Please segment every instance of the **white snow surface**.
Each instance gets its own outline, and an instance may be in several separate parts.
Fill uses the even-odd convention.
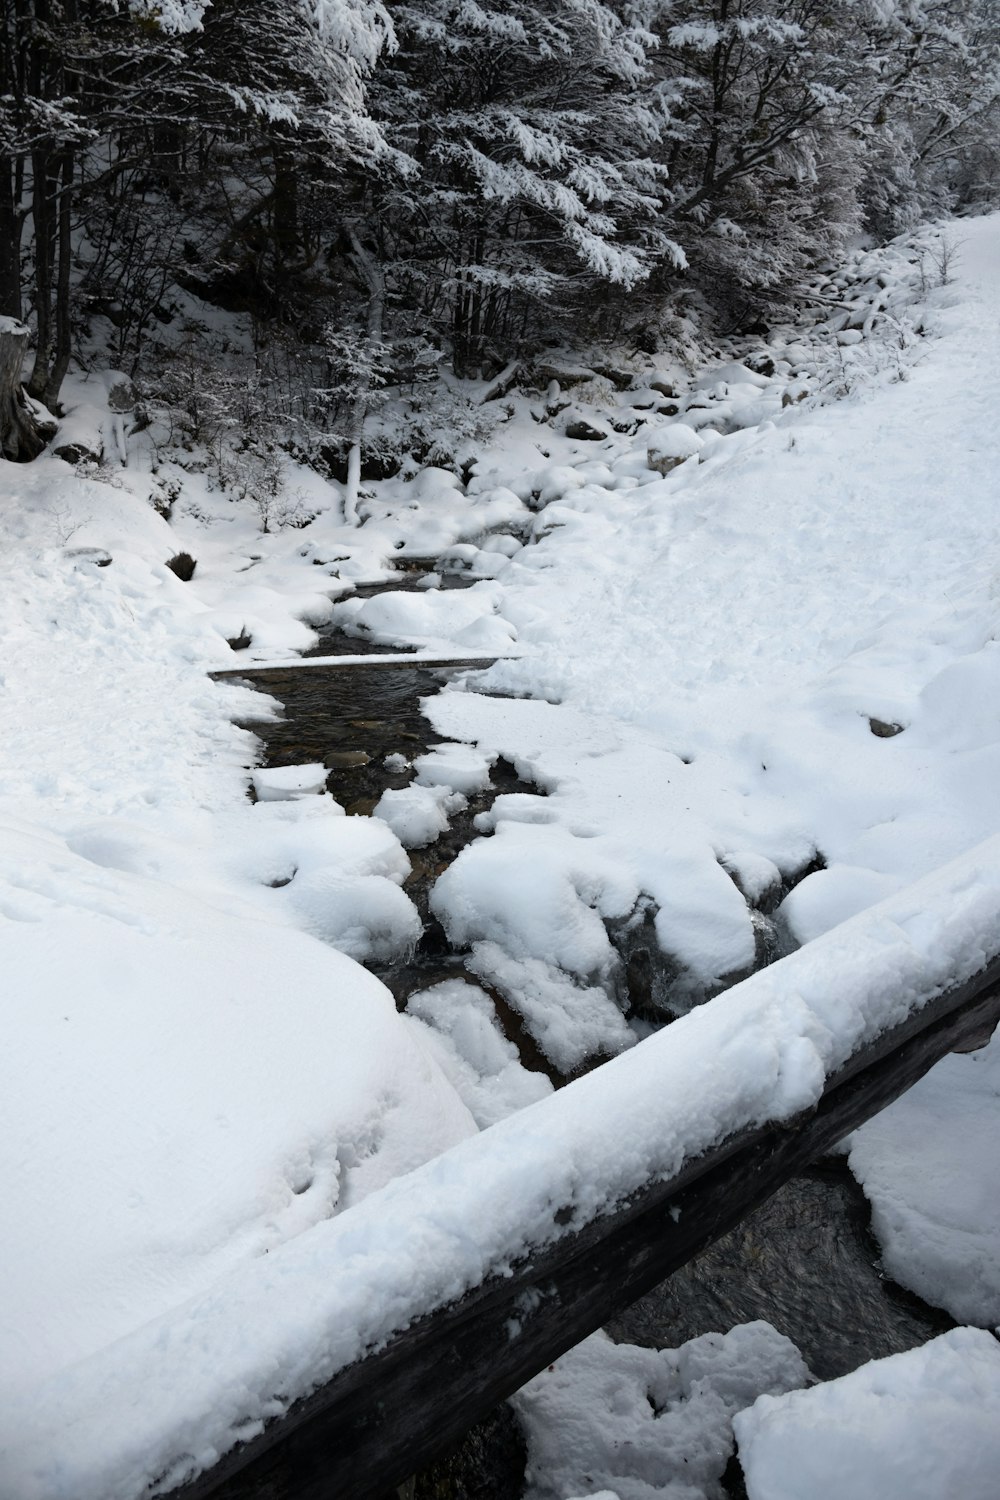
[[[189,472],[169,526],[147,503],[152,479],[134,455],[102,483],[47,455],[28,467],[0,463],[0,956],[5,978],[0,1181],[9,1213],[0,1372],[0,1492],[14,1500],[134,1500],[156,1481],[188,1478],[367,1348],[545,1240],[696,1154],[736,1128],[806,1109],[850,1052],[995,954],[1000,944],[1000,592],[997,572],[1000,354],[1000,218],[963,222],[957,285],[927,290],[899,246],[882,253],[897,323],[880,342],[865,311],[835,314],[824,334],[772,340],[773,381],[732,360],[677,383],[678,421],[653,420],[656,386],[616,398],[644,427],[592,445],[535,422],[524,397],[466,486],[441,470],[386,482],[362,503],[363,527],[341,525],[337,489],[296,471],[319,515],[307,529],[270,534]],[[852,1144],[891,1273],[971,1322],[997,1318],[996,1049],[947,1061]],[[314,766],[255,773],[260,746],[244,723],[276,712],[269,699],[207,673],[291,661],[332,615],[350,630],[446,656],[504,657],[428,705],[446,745],[417,761],[413,786],[385,797],[374,820],[345,816]],[[406,856],[484,785],[499,754],[539,791],[500,797],[433,894],[434,911],[561,1071],[621,1053],[559,1094],[512,1056],[484,991],[436,986],[399,1017],[387,992],[351,960],[395,957],[417,939]],[[693,997],[732,981],[755,961],[755,920],[746,907],[807,867],[819,850],[826,864],[795,886],[777,915],[788,939],[808,946],[640,1045],[616,998],[616,960],[604,925],[647,910]],[[395,558],[440,557],[479,580],[470,588],[350,598],[353,583],[387,579]],[[67,383],[69,425],[102,415],[106,379]],[[663,478],[648,467],[657,441],[699,453]],[[198,559],[189,584],[164,565],[181,550]],[[936,1354],[922,1366],[928,1386],[953,1379]],[[833,378],[847,393],[834,405],[809,398]],[[921,323],[929,335],[900,351],[897,333]]]
[[[727,1334],[709,1333],[672,1351],[613,1344],[603,1333],[588,1338],[525,1386],[512,1401],[526,1434],[528,1453],[526,1500],[569,1500],[598,1491],[625,1500],[713,1500],[733,1447],[732,1417],[763,1394],[780,1395],[806,1384],[810,1374],[795,1346],[765,1322],[738,1326]]]
[[[872,1226],[881,1244],[885,1268],[892,1277],[930,1303],[944,1308],[957,1320],[992,1326],[1000,1325],[1000,1155],[997,1123],[1000,1112],[1000,1034],[983,1049],[969,1054],[948,1056],[896,1103],[852,1134],[849,1164],[873,1205]]]
[[[688,1160],[746,1124],[789,1118],[817,1101],[826,1078],[860,1046],[952,981],[969,977],[1000,944],[1000,843],[1000,837],[828,934],[572,1084],[472,1137],[272,1250],[234,1266],[226,1277],[84,1360],[11,1392],[4,1411],[0,1471],[19,1500],[127,1500],[167,1473],[177,1483],[207,1466],[241,1437],[417,1316],[458,1297],[485,1276],[608,1209],[653,1176],[670,1177]]]
[[[1000,1344],[990,1332],[959,1327],[918,1348],[871,1363],[840,1379],[785,1395],[762,1395],[751,1408],[737,1415],[734,1422],[749,1500],[945,1500],[995,1500],[1000,1462]]]

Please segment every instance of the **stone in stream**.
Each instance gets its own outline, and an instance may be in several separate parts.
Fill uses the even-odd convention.
[[[362,767],[368,765],[371,758],[367,752],[362,750],[354,750],[352,751],[331,751],[325,757],[325,764],[330,769],[349,769]]]

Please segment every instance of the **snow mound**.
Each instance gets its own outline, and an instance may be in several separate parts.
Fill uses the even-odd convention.
[[[447,980],[408,997],[406,1012],[421,1030],[426,1045],[481,1129],[552,1093],[552,1085],[544,1075],[527,1069],[521,1064],[517,1048],[502,1034],[492,1000],[481,990],[461,980]]]
[[[328,772],[324,765],[315,763],[254,770],[251,778],[258,801],[292,800],[299,797],[318,794],[325,789]]]
[[[924,1500],[995,1500],[1000,1469],[1000,1346],[990,1333],[960,1327],[916,1349],[865,1365],[843,1378],[786,1395],[762,1395],[751,1409],[736,1416],[735,1427],[750,1500]]]
[[[934,1305],[943,1307],[958,1320],[989,1326],[1000,1325],[1000,1153],[997,1149],[997,1114],[1000,1107],[1000,1034],[979,1051],[945,1058],[900,1099],[853,1134],[849,1164],[872,1204],[872,1227],[882,1247],[885,1267],[890,1276]]]
[[[673,1351],[614,1344],[601,1332],[584,1341],[527,1384],[512,1400],[525,1432],[529,1451],[525,1500],[565,1500],[597,1492],[632,1500],[713,1500],[734,1444],[732,1417],[763,1394],[781,1395],[804,1384],[810,1375],[795,1345],[765,1322],[756,1322],[698,1338]]]
[[[449,814],[467,807],[467,799],[461,792],[453,792],[446,785],[413,785],[400,789],[386,789],[373,810],[373,815],[387,824],[405,849],[422,848],[433,842],[449,829]]]
[[[9,1394],[84,1358],[214,1284],[234,1267],[262,1256],[471,1132],[472,1120],[429,1055],[397,1016],[389,992],[347,958],[250,910],[223,911],[146,874],[124,874],[71,853],[61,840],[5,818],[0,839],[0,879],[5,995],[0,1063],[4,1137],[9,1146],[5,1168],[5,1336],[0,1364],[0,1389]]]

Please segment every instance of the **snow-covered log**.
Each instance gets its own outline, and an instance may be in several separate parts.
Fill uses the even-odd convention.
[[[510,1275],[492,1273],[462,1298],[425,1318],[331,1381],[192,1485],[171,1493],[170,1500],[243,1500],[258,1493],[272,1500],[322,1500],[331,1495],[374,1500],[443,1453],[498,1403],[735,1226],[800,1170],[897,1098],[970,1033],[980,1033],[1000,1018],[1000,961],[996,960],[972,982],[945,993],[921,1015],[870,1044],[830,1081],[818,1105],[781,1126],[746,1129],[687,1165],[674,1179],[649,1183],[612,1214],[585,1222],[540,1251],[529,1250]]]

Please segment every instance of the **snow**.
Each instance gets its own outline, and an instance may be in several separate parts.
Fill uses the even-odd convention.
[[[3,1071],[4,1199],[8,1212],[0,1389],[26,1391],[216,1283],[239,1264],[258,1259],[476,1129],[471,1116],[382,986],[335,948],[306,934],[314,924],[343,948],[394,952],[414,940],[417,916],[399,886],[410,868],[404,852],[384,824],[350,817],[324,792],[320,765],[254,773],[259,803],[246,798],[258,744],[233,718],[268,718],[271,701],[205,675],[232,658],[199,591],[217,593],[214,560],[185,585],[162,563],[179,550],[177,534],[141,499],[141,476],[127,472],[117,487],[79,476],[58,459],[26,466],[5,465],[0,576],[4,733],[0,759],[0,933],[5,981]],[[307,597],[302,581],[274,617],[276,633]]]
[[[753,1406],[734,1420],[750,1500],[842,1500],[938,1500],[947,1495],[967,1500],[994,1500],[1000,1463],[1000,1346],[991,1333],[959,1327],[920,1348],[870,1363],[840,1379],[786,1395],[762,1395]]]
[[[447,980],[409,997],[406,1010],[414,1025],[423,1028],[425,1042],[481,1129],[552,1093],[552,1085],[543,1074],[529,1070],[521,1064],[516,1047],[503,1036],[492,1000],[481,990],[461,980]]]
[[[255,770],[251,778],[258,801],[292,800],[302,796],[317,794],[324,790],[328,773],[324,764],[311,763],[307,765],[289,766]]]
[[[885,1270],[897,1281],[958,1320],[989,1326],[1000,1325],[1000,1155],[996,1148],[996,1119],[1000,1098],[1000,1039],[974,1053],[947,1057],[899,1101],[852,1135],[849,1164],[873,1205],[872,1227],[882,1247]]]
[[[999,838],[829,933],[562,1090],[476,1134],[270,1251],[235,1264],[225,1277],[83,1360],[12,1392],[4,1413],[4,1472],[18,1500],[125,1500],[156,1476],[190,1477],[269,1416],[423,1313],[455,1299],[490,1271],[501,1272],[532,1246],[543,1246],[611,1208],[652,1177],[676,1175],[682,1164],[748,1124],[791,1118],[817,1101],[825,1080],[859,1047],[954,980],[960,982],[995,952],[1000,932],[1000,842]]]
[[[464,809],[468,804],[463,793],[450,791],[449,786],[427,786],[415,784],[399,789],[386,789],[373,810],[373,816],[380,819],[390,827],[401,843],[406,849],[426,847],[449,829],[449,814]],[[393,765],[392,770],[403,769]]]
[[[6,1400],[209,1287],[236,1265],[258,1259],[468,1132],[472,1124],[428,1058],[421,1064],[382,987],[340,955],[249,909],[226,911],[148,873],[120,873],[91,834],[75,846],[4,815],[0,843],[0,905],[4,921],[3,1110],[5,1139],[19,1144],[5,1171],[5,1310],[0,1386]]]
[[[777,1396],[805,1384],[809,1374],[795,1346],[764,1322],[694,1339],[677,1350],[656,1350],[614,1344],[601,1333],[584,1341],[524,1387],[512,1402],[526,1432],[528,1455],[526,1500],[571,1500],[575,1496],[609,1494],[620,1500],[712,1500],[733,1449],[732,1416],[765,1393]]]
[[[0,467],[0,689],[8,706],[0,755],[0,947],[6,976],[3,1188],[9,1218],[0,1473],[11,1500],[133,1500],[154,1480],[187,1478],[336,1370],[424,1313],[747,1125],[794,1117],[856,1049],[998,953],[1000,923],[1000,620],[996,574],[997,342],[982,336],[1000,308],[999,222],[968,221],[957,286],[929,289],[901,246],[857,258],[859,276],[887,267],[883,318],[860,296],[817,332],[774,335],[767,377],[725,355],[707,370],[659,372],[677,417],[662,414],[653,374],[606,401],[625,427],[600,444],[574,443],[524,396],[465,484],[441,469],[373,486],[357,529],[341,525],[338,490],[288,465],[317,519],[273,534],[188,472],[170,525],[147,503],[156,486],[133,452],[121,467],[101,379],[70,388],[69,418],[101,430],[114,467],[76,471],[54,458]],[[583,1345],[524,1395],[537,1494],[713,1494],[738,1405],[805,1379],[777,1334],[740,1331],[672,1353]],[[967,1322],[997,1321],[996,1045],[946,1062],[850,1143],[890,1274]],[[740,1421],[752,1494],[779,1500],[814,1439],[821,1473],[888,1496],[883,1455],[922,1438],[936,1493],[977,1494],[973,1394],[996,1403],[990,1336],[966,1330],[843,1382],[762,1405]],[[370,819],[344,815],[319,763],[262,771],[251,724],[278,710],[231,674],[285,669],[327,619],[421,660],[475,661],[488,669],[449,686],[427,706],[442,743],[414,761],[412,784],[385,792]],[[431,893],[432,908],[485,987],[450,981],[411,997],[407,1016],[355,961],[394,962],[420,937],[406,850],[433,842],[502,755],[536,791],[499,796]],[[608,927],[649,924],[673,973],[671,1008],[682,1011],[755,967],[762,928],[793,954],[641,1043]],[[438,558],[477,581],[352,598],[353,584],[389,579],[396,561]],[[505,1004],[563,1076],[612,1059],[559,1092],[520,1061],[498,1026]],[[935,1442],[934,1390],[967,1440]],[[874,1426],[883,1388],[902,1392],[889,1429]],[[388,656],[309,659],[310,668],[397,662]],[[181,550],[198,561],[188,584],[165,566]]]

